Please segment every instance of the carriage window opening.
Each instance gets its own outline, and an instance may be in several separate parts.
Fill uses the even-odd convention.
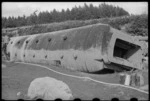
[[[51,38],[49,38],[48,40],[50,43],[51,39]]]
[[[63,39],[64,41],[67,40],[67,36],[66,35]]]
[[[124,59],[128,59],[129,58],[136,53],[136,51],[140,49],[140,46],[136,45],[132,43],[130,43],[120,39],[116,39],[116,43],[115,43],[113,56],[116,57],[123,58]]]
[[[38,41],[40,40],[36,40],[36,43],[40,42]]]

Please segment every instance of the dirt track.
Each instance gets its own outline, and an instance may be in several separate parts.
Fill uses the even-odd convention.
[[[26,64],[16,63],[6,63],[6,68],[3,68],[2,71],[2,98],[5,99],[18,99],[17,94],[19,92],[26,94],[30,83],[34,78],[49,76],[55,78],[64,82],[69,86],[72,91],[74,98],[79,98],[87,100],[87,99],[90,100],[96,97],[100,98],[101,99],[109,100],[114,97],[118,97],[121,100],[129,99],[133,97],[135,97],[139,99],[143,99],[147,100],[148,98],[148,94],[143,93],[132,89],[122,87],[114,86],[110,86],[99,83],[97,83],[87,79],[83,79],[75,78],[67,76],[64,76],[49,70],[36,66]],[[104,75],[93,74],[89,75],[85,73],[84,73],[69,71],[65,69],[53,66],[49,67],[50,68],[57,71],[58,71],[62,73],[74,75],[79,76],[87,76],[97,80],[102,80],[100,81],[115,83],[119,83],[119,78],[116,74]],[[23,95],[22,97],[19,98],[23,98]]]

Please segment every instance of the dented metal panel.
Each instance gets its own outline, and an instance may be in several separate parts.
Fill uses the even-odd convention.
[[[136,46],[140,47],[140,44],[132,39],[131,36],[127,35],[122,32],[112,28],[110,26],[103,24],[96,24],[92,25],[82,27],[76,28],[75,28],[53,32],[34,35],[23,36],[17,37],[12,38],[8,46],[9,47],[8,49],[11,55],[11,60],[18,61],[47,64],[58,64],[62,67],[74,70],[82,71],[87,72],[93,72],[98,71],[104,68],[108,68],[112,65],[117,64],[115,68],[123,68],[127,67],[136,68],[140,68],[141,58],[141,52],[138,48],[138,50],[134,52],[132,51],[133,49],[128,48],[126,44],[127,43],[117,43],[117,44],[121,44],[127,47],[126,52],[132,53],[132,57],[128,54],[127,54],[129,58],[127,59],[124,58],[120,55],[118,55],[114,56],[114,52],[119,52],[117,53],[123,54],[120,48],[122,48],[123,47],[116,46],[117,38],[118,39],[134,44],[136,48]],[[135,57],[139,57],[140,58],[134,61]],[[10,44],[13,40],[14,44]],[[19,45],[17,42],[20,41]],[[136,63],[138,62],[139,64]],[[139,66],[134,66],[137,65]]]

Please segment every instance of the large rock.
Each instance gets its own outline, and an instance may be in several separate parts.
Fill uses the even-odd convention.
[[[68,100],[72,98],[73,98],[72,93],[70,89],[67,84],[66,84],[63,82],[59,80],[53,79],[55,78],[47,77],[43,77],[41,78],[37,78],[32,81],[29,87],[27,96],[31,98],[31,99],[38,98],[42,98],[44,100],[55,100],[57,98],[61,98],[63,100]]]

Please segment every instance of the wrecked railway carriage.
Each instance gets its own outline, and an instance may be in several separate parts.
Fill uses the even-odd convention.
[[[137,41],[133,41],[135,40],[129,35],[125,34],[122,32],[113,28],[108,25],[102,24],[93,24],[95,25],[90,25],[82,27],[75,28],[64,30],[59,31],[40,34],[24,36],[15,37],[11,38],[7,48],[8,48],[8,52],[10,53],[10,59],[13,61],[18,61],[35,63],[48,64],[54,64],[61,65],[61,67],[67,68],[69,69],[87,72],[95,72],[105,68],[116,70],[132,69],[133,68],[142,69],[141,65],[142,61],[142,56],[141,43]]]

